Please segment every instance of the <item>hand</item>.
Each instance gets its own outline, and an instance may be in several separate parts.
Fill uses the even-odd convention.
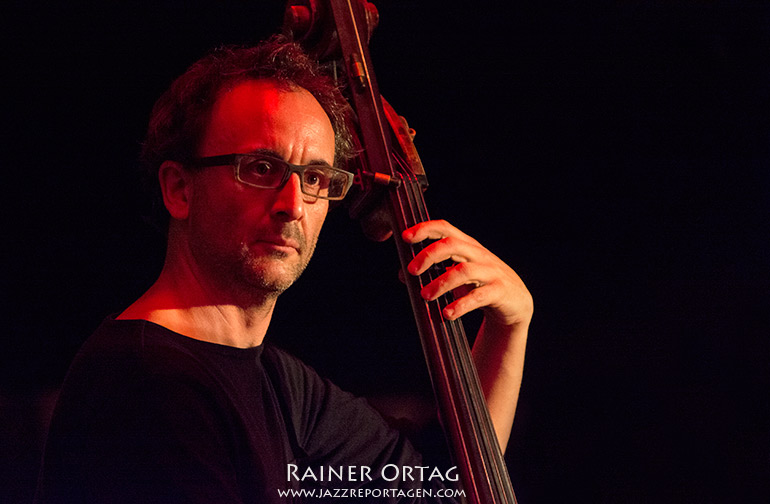
[[[409,274],[420,275],[432,266],[448,259],[457,263],[422,289],[421,294],[424,299],[433,300],[450,291],[455,291],[456,300],[444,308],[443,316],[451,321],[473,310],[480,308],[484,310],[487,320],[503,326],[512,327],[530,323],[533,311],[533,300],[528,290],[515,271],[475,240],[444,220],[437,220],[420,223],[404,231],[401,236],[407,243],[414,244],[429,239],[437,240],[418,253],[408,266]]]

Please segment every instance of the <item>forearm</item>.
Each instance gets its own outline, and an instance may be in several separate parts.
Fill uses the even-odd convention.
[[[443,316],[449,320],[454,320],[476,309],[484,309],[485,319],[473,348],[473,356],[500,445],[504,449],[508,441],[516,408],[521,381],[528,328],[533,312],[532,297],[522,280],[513,269],[475,240],[445,221],[426,221],[404,231],[401,237],[408,243],[418,243],[428,239],[437,240],[421,250],[409,264],[408,269],[411,275],[420,275],[432,266],[450,259],[456,263],[422,289],[421,294],[424,299],[433,300],[450,291],[455,292],[455,300],[444,308]]]
[[[517,324],[512,327],[500,326],[486,319],[480,329],[472,350],[473,357],[501,449],[505,452],[516,410],[522,377],[528,329],[528,323]]]

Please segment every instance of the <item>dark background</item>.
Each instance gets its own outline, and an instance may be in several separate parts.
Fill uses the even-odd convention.
[[[770,154],[770,7],[762,2],[672,1],[450,3],[380,0],[381,22],[370,45],[382,92],[418,132],[416,142],[432,184],[426,196],[433,216],[449,219],[511,264],[527,282],[536,304],[517,419],[507,458],[520,502],[767,502],[770,497],[769,318]],[[153,2],[5,2],[2,11],[3,95],[2,126],[2,321],[4,325],[0,390],[0,502],[27,502],[30,498],[47,419],[57,388],[76,349],[107,313],[120,311],[150,285],[161,267],[164,242],[144,221],[135,159],[151,105],[172,79],[208,49],[221,43],[255,41],[280,27],[283,2],[158,0]],[[367,242],[342,209],[329,218],[317,255],[303,279],[281,299],[270,336],[343,386],[396,406],[430,394],[410,311],[398,280],[394,246]],[[473,333],[480,319],[471,315],[466,324]]]

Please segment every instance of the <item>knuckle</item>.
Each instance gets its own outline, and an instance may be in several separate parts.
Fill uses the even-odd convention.
[[[455,265],[454,270],[460,275],[464,278],[468,278],[470,274],[470,270],[471,268],[470,263],[466,262],[460,262]]]
[[[474,299],[473,300],[470,296],[466,296],[457,301],[457,307],[458,311],[462,311],[463,313],[467,313],[473,310],[478,306]]]
[[[436,286],[436,290],[440,292],[444,292],[450,289],[450,280],[445,273],[435,280]]]
[[[475,288],[470,292],[469,296],[477,303],[482,303],[486,300],[487,296],[486,289],[480,288]]]
[[[460,243],[460,241],[457,237],[451,236],[444,238],[441,242],[448,252],[452,250],[457,248]]]
[[[435,248],[436,247],[426,247],[421,254],[424,258],[424,262],[433,262],[436,260],[434,259],[438,254],[438,253]]]

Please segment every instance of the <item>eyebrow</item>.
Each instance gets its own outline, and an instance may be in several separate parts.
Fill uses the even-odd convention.
[[[283,159],[283,157],[277,152],[271,149],[267,148],[259,148],[247,153],[253,155],[264,155],[279,159],[291,165],[296,166],[322,165],[329,167],[334,167],[326,161],[322,159],[313,159],[308,163],[304,165],[294,165]]]

